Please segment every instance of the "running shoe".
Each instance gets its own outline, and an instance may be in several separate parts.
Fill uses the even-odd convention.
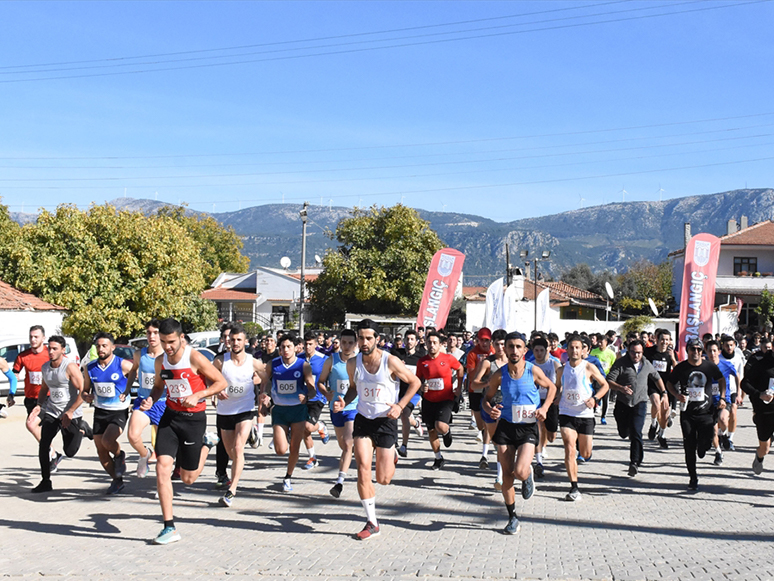
[[[735,447],[733,441],[727,438],[727,446],[726,450],[731,451],[735,451]]]
[[[605,417],[601,417],[603,418],[600,418],[600,423],[603,425],[607,425],[607,422]]]
[[[401,445],[397,450],[399,455],[404,458],[408,457],[407,456],[407,448],[405,445]]]
[[[303,467],[304,470],[311,470],[318,467],[319,466],[319,462],[317,458],[313,457],[312,459],[311,457]]]
[[[35,487],[30,491],[33,493],[42,493],[49,492],[53,490],[52,483],[50,479],[46,480],[43,480]]]
[[[445,435],[443,437],[443,442],[445,447],[450,447],[452,443],[452,434],[450,428]]]
[[[579,465],[585,464],[587,461],[582,455],[578,454],[576,460]]]
[[[636,464],[632,463],[629,466],[628,472],[628,476],[631,477],[635,477],[638,473],[638,468]]]
[[[64,458],[63,454],[56,452],[55,457],[50,460],[50,473],[56,473],[59,465]]]
[[[116,478],[119,479],[126,473],[126,453],[122,450],[118,455],[114,457],[114,470]]]
[[[323,444],[327,444],[329,442],[330,438],[326,425],[322,422],[319,422],[320,428],[318,431],[318,434]]]
[[[721,452],[716,452],[715,454],[713,463],[717,466],[718,466],[722,465],[723,461],[723,457]]]
[[[691,477],[689,481],[688,488],[688,490],[695,491],[699,490],[698,489],[698,478],[696,477]]]
[[[565,499],[566,501],[577,502],[581,500],[582,496],[578,488],[572,488],[570,492],[566,495]]]
[[[220,504],[223,506],[227,507],[231,507],[234,498],[234,494],[229,490],[219,499]]]
[[[257,448],[259,444],[258,437],[258,430],[256,425],[253,425],[250,432],[247,442],[252,448]]]
[[[274,450],[274,444],[273,439],[268,445],[269,450]]]
[[[336,483],[330,490],[330,494],[335,498],[339,498],[343,490],[343,484],[341,483]]]
[[[673,425],[673,423],[674,411],[669,419],[668,418],[667,424],[667,428],[671,428]]]
[[[654,425],[652,423],[648,431],[648,439],[652,441],[653,440],[655,439],[657,431],[657,425]]]
[[[421,421],[420,420],[415,418],[416,424],[414,427],[415,430],[417,435],[421,438],[424,436],[424,429]]]
[[[445,463],[445,459],[442,457],[440,458],[436,458],[432,466],[433,471],[434,470],[439,470],[443,467]]]
[[[719,441],[720,445],[723,450],[729,450],[729,440],[727,435],[721,435],[723,434],[719,435]]]
[[[355,538],[358,540],[364,541],[379,535],[380,534],[380,530],[378,526],[374,525],[369,521],[368,521],[365,526],[360,532],[355,535]]]
[[[283,491],[286,492],[290,492],[294,489],[292,487],[291,480],[288,478],[284,479],[283,480]]]
[[[4,405],[0,404],[0,419],[2,419],[7,418],[7,414],[8,415]]]
[[[526,480],[522,481],[521,490],[522,499],[526,500],[530,499],[533,495],[535,491],[535,485],[533,476],[534,472],[531,466],[530,475]]]
[[[476,442],[479,443],[483,443],[483,429],[482,431],[478,431],[476,437]]]
[[[534,474],[536,479],[543,479],[544,477],[544,467],[542,463],[537,463],[534,467]]]
[[[507,525],[503,530],[504,534],[512,535],[518,533],[520,529],[520,524],[518,519],[515,515],[510,517]]]
[[[229,488],[231,484],[231,480],[229,478],[226,474],[218,474],[216,483],[214,487],[216,490],[220,490]]]
[[[762,473],[763,469],[763,463],[762,461],[758,459],[757,454],[755,454],[754,459],[752,465],[752,469],[755,475],[759,475]]]
[[[668,449],[669,447],[666,438],[662,437],[658,437],[658,441],[660,449]]]
[[[136,471],[136,475],[140,478],[144,478],[147,474],[149,469],[148,468],[148,462],[150,458],[150,453],[147,457],[140,456],[137,467]]]
[[[489,463],[486,457],[482,456],[479,462],[479,469],[482,470],[488,470],[489,468]]]
[[[216,432],[207,432],[204,434],[203,441],[204,445],[211,449],[213,447],[217,445],[220,440]]]
[[[112,482],[106,493],[108,495],[113,495],[123,490],[125,486],[124,482],[122,478],[115,478]]]
[[[468,427],[468,429],[472,430],[477,428],[477,425],[475,419],[472,419]]]
[[[153,541],[153,544],[163,545],[179,541],[181,537],[174,527],[165,527]]]
[[[502,482],[500,479],[496,479],[494,483],[494,488],[496,491],[501,492],[502,490]]]

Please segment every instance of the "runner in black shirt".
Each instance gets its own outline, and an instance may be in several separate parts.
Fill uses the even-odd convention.
[[[416,368],[418,360],[426,354],[424,346],[418,343],[418,334],[413,330],[408,330],[405,334],[405,348],[392,348],[392,354],[401,359],[412,374],[416,375]],[[420,438],[424,436],[424,430],[420,421],[412,415],[417,403],[419,403],[421,396],[417,393],[404,409],[401,415],[402,431],[402,441],[401,446],[397,449],[398,453],[401,457],[407,457],[407,448],[410,429],[413,427]],[[410,384],[401,381],[399,391],[399,397],[403,397]]]
[[[742,390],[749,395],[754,412],[753,419],[756,427],[759,444],[752,467],[755,474],[760,475],[763,469],[763,461],[770,448],[770,441],[774,432],[774,352],[767,350],[762,357],[750,360],[745,368],[744,375],[741,385]]]
[[[651,402],[651,423],[648,433],[648,438],[652,440],[658,437],[659,446],[664,449],[669,448],[665,435],[666,428],[671,427],[676,401],[672,395],[668,393],[670,408],[664,410],[662,406],[662,395],[656,385],[650,384],[648,390],[648,396]],[[665,386],[671,374],[673,367],[677,364],[672,344],[672,340],[670,332],[664,329],[658,329],[657,334],[657,344],[644,350],[644,356],[658,372]]]

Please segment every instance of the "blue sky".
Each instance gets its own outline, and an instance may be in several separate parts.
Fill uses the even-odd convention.
[[[351,206],[402,202],[417,208],[475,213],[500,222],[622,200],[653,200],[751,187],[774,187],[773,3],[723,1],[599,2],[0,2],[0,196],[12,211],[31,211],[65,202],[86,206],[123,196],[187,203],[194,209],[219,212],[280,201]]]

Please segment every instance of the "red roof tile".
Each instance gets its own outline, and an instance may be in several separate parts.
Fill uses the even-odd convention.
[[[731,234],[728,234],[720,237],[721,245],[761,245],[774,246],[774,221],[769,220],[757,223]],[[674,256],[684,254],[684,248],[670,252],[668,256]]]
[[[305,274],[304,278],[305,278],[306,283],[307,282],[313,281],[317,279],[319,275],[317,274]],[[300,281],[301,277],[299,272],[298,274],[289,274],[287,275]]]
[[[216,287],[216,288],[204,290],[201,294],[201,298],[208,299],[214,301],[256,301],[258,294],[222,288],[223,287]]]
[[[26,311],[37,310],[44,310],[48,311],[55,310],[67,310],[66,308],[46,302],[31,294],[23,292],[4,282],[0,281],[0,310],[22,310]]]

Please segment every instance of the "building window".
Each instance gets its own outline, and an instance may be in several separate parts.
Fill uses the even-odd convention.
[[[743,272],[750,274],[757,272],[757,257],[734,257],[734,275],[739,275]]]

